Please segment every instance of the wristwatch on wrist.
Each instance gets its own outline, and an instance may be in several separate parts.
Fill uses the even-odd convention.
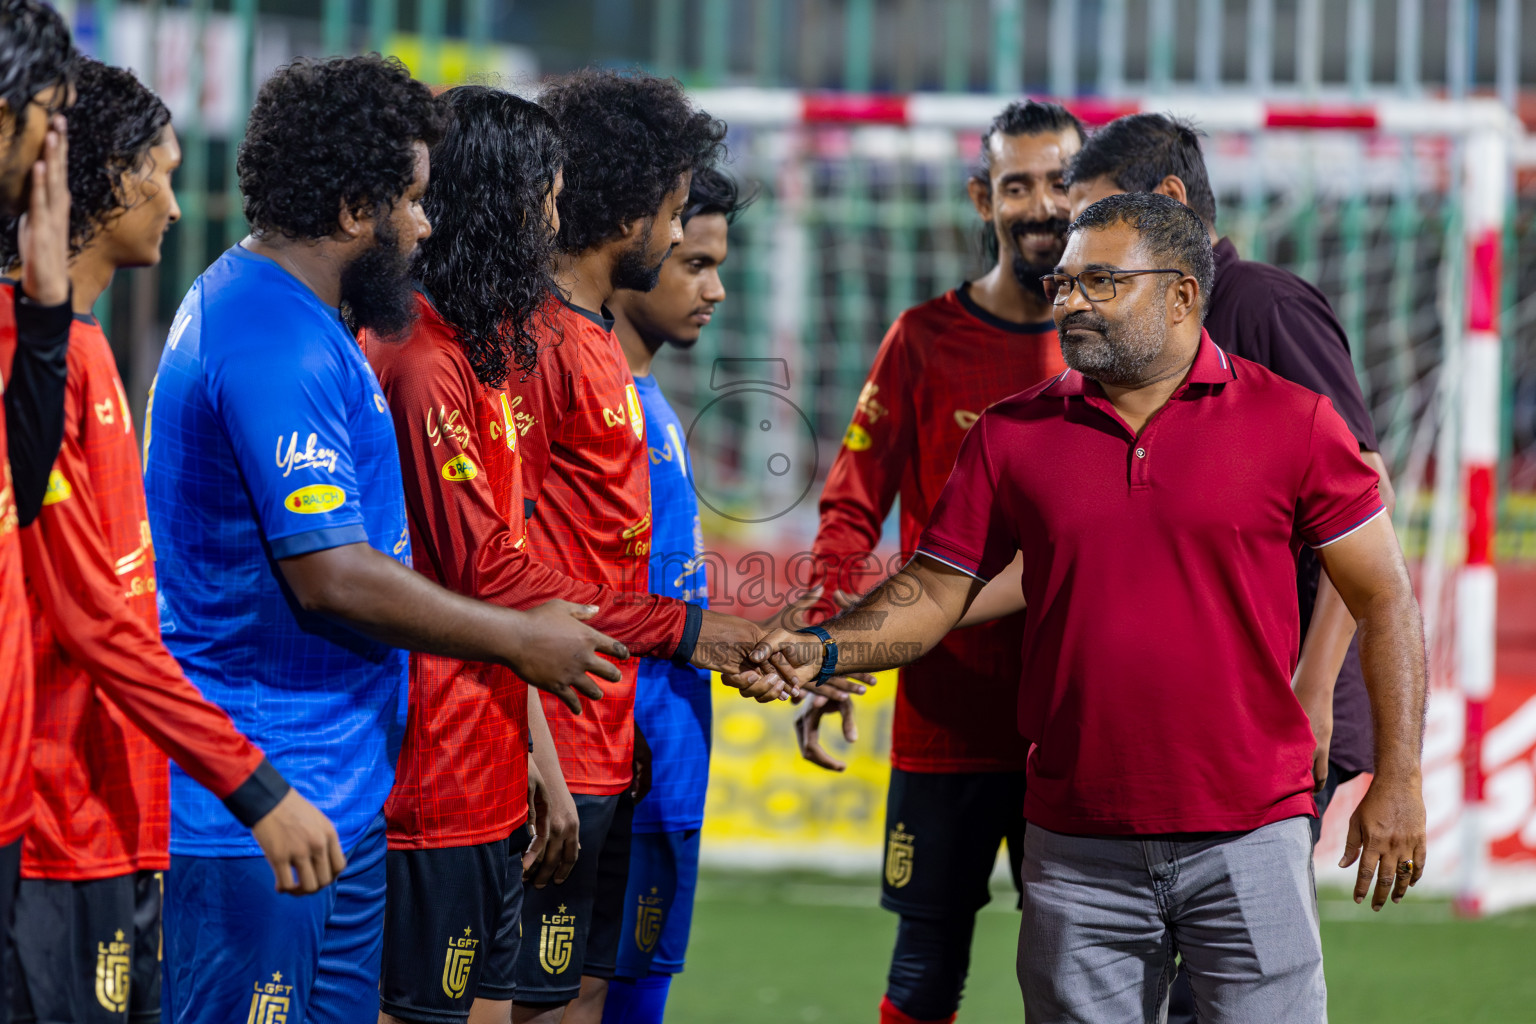
[[[820,626],[812,625],[794,631],[815,636],[823,643],[824,656],[821,668],[817,675],[812,681],[812,685],[818,686],[826,681],[836,674],[838,658],[838,645],[832,638],[827,630]]]

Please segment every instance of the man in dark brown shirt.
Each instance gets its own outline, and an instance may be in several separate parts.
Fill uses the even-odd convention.
[[[1355,375],[1347,337],[1324,295],[1313,285],[1285,269],[1241,259],[1232,241],[1215,234],[1216,205],[1196,130],[1191,124],[1159,114],[1137,114],[1117,119],[1088,138],[1063,178],[1074,218],[1095,201],[1122,192],[1159,192],[1186,204],[1205,222],[1213,242],[1216,274],[1204,324],[1212,339],[1231,353],[1257,362],[1280,375],[1328,397],[1359,443],[1363,459],[1378,472],[1383,501],[1390,512],[1395,500],[1371,419]],[[1311,549],[1303,547],[1296,564],[1299,611],[1304,641],[1292,686],[1309,716],[1319,748],[1313,764],[1319,818],[1313,819],[1313,844],[1319,838],[1321,817],[1339,784],[1373,768],[1371,712],[1360,666],[1354,623]],[[1187,982],[1181,974],[1173,989],[1169,1024],[1193,1019]]]

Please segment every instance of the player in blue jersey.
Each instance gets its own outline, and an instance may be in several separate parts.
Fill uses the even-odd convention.
[[[194,683],[266,751],[274,766],[334,822],[340,841],[275,888],[259,848],[223,805],[178,770],[172,776],[171,870],[166,879],[164,998],[171,1022],[351,1022],[376,1020],[385,884],[383,805],[391,787],[404,709],[406,648],[511,667],[529,683],[557,694],[580,713],[574,690],[596,699],[602,692],[583,670],[614,680],[618,672],[594,652],[626,657],[625,649],[578,621],[593,611],[555,601],[527,613],[494,607],[447,592],[411,569],[407,518],[393,421],[375,376],[343,319],[389,338],[409,327],[414,309],[406,259],[430,229],[420,204],[428,179],[428,148],[444,131],[443,108],[398,62],[374,56],[293,63],[266,82],[252,111],[237,167],[252,235],[228,251],[194,283],[173,321],[145,420],[146,491],[159,568],[159,598],[164,640]]]
[[[651,1024],[662,1021],[671,978],[682,970],[690,930],[709,765],[711,708],[709,672],[648,657],[640,662],[635,703],[636,730],[645,736],[652,752],[650,790],[635,807],[628,885],[616,976],[610,983],[603,1024]],[[727,227],[744,205],[735,182],[715,169],[700,169],[694,174],[683,216],[684,238],[661,269],[658,285],[650,292],[618,290],[608,303],[640,397],[649,452],[653,525],[649,573],[650,591],[707,606],[708,595],[699,513],[683,426],[651,373],[651,363],[662,345],[691,348],[726,294],[717,270],[727,257]]]

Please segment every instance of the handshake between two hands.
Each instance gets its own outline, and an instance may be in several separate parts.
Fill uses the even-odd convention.
[[[764,703],[776,700],[800,700],[809,692],[836,700],[863,693],[874,679],[866,674],[836,675],[817,686],[812,683],[822,668],[826,651],[821,641],[813,635],[794,631],[806,625],[806,612],[820,600],[823,591],[819,586],[761,623],[718,612],[706,612],[692,661],[695,666],[721,673],[722,682],[741,691],[741,695]],[[845,606],[852,600],[839,592],[838,603]]]
[[[840,716],[844,741],[854,743],[858,736],[852,696],[863,694],[876,680],[870,673],[835,674],[817,686],[813,682],[824,664],[825,648],[816,636],[794,631],[805,624],[805,612],[820,599],[822,591],[819,587],[766,621],[758,624],[724,614],[706,623],[693,663],[720,672],[723,683],[760,702],[789,699],[800,705],[794,724],[797,744],[804,759],[830,771],[843,772],[848,766],[821,746],[820,722],[828,713]],[[840,608],[847,609],[857,599],[838,590],[833,597]]]
[[[801,706],[793,725],[803,758],[834,772],[847,768],[820,744],[819,724],[828,713],[841,717],[843,738],[850,743],[857,741],[853,696],[865,693],[876,681],[869,673],[837,674],[817,685],[812,683],[823,667],[826,651],[817,636],[794,631],[805,626],[808,610],[822,598],[820,586],[761,623],[715,611],[706,611],[691,661],[697,667],[721,673],[723,683],[760,702],[790,700]],[[604,695],[597,680],[618,681],[618,667],[598,654],[621,660],[630,656],[626,647],[586,624],[598,609],[554,600],[528,612],[539,621],[524,635],[530,640],[513,666],[529,684],[558,697],[574,714],[582,714],[581,697],[596,700]],[[840,608],[849,608],[857,599],[838,590],[833,597]]]

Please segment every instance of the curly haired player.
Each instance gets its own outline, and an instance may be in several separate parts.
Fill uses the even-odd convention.
[[[167,107],[129,72],[82,58],[72,68],[78,98],[69,115],[76,133],[69,157],[73,307],[62,447],[37,521],[22,531],[37,681],[32,760],[36,792],[34,820],[25,837],[17,918],[28,939],[15,951],[15,1020],[94,1020],[125,1013],[138,1024],[160,1019],[161,874],[168,866],[167,752],[251,831],[279,878],[336,839],[323,815],[284,782],[260,751],[192,687],[161,642],[156,607],[156,581],[136,439],[111,346],[90,311],[119,268],[156,264],[167,227],[180,217],[170,180],[181,154]],[[18,260],[14,224],[0,234],[0,265]]]
[[[566,595],[589,605],[604,600],[535,563],[527,556],[517,430],[504,385],[509,375],[535,363],[535,324],[553,292],[554,225],[564,152],[555,119],[538,105],[498,89],[463,85],[442,96],[455,117],[444,137],[431,151],[432,175],[422,208],[435,227],[414,255],[417,321],[402,340],[363,332],[364,346],[394,418],[403,467],[414,564],[428,578],[457,592],[511,608]],[[388,803],[387,901],[380,997],[385,1021],[508,1020],[519,945],[525,863],[536,886],[565,879],[577,858],[577,816],[555,755],[542,702],[505,666],[419,654],[410,661],[410,706],[395,786]]]
[[[733,664],[758,631],[750,622],[648,592],[648,561],[652,538],[651,501],[643,409],[605,303],[618,287],[648,292],[682,233],[680,221],[694,168],[711,163],[720,149],[725,126],[693,107],[677,81],[590,69],[553,82],[540,101],[560,121],[568,150],[558,203],[560,256],[555,276],[559,294],[540,329],[537,371],[513,375],[508,386],[523,464],[529,554],[538,562],[609,597],[593,622],[641,654],[714,669]],[[528,893],[523,912],[525,942],[519,959],[515,1019],[597,1024],[617,956],[637,777],[643,781],[646,752],[634,729],[633,704],[637,666],[622,665],[622,682],[579,717],[547,699],[544,703],[565,777],[580,815],[582,856],[567,881]]]
[[[635,702],[636,728],[644,733],[652,752],[650,791],[636,804],[624,917],[615,977],[610,985],[604,1012],[604,1024],[658,1024],[663,1018],[672,976],[682,971],[692,920],[709,764],[711,724],[710,675],[695,668],[647,658],[639,665]],[[728,226],[748,203],[734,180],[712,167],[695,171],[682,217],[684,239],[662,267],[657,286],[648,292],[620,288],[610,299],[617,334],[625,352],[645,416],[653,513],[649,590],[700,603],[708,600],[708,583],[697,500],[684,428],[650,369],[662,346],[691,349],[726,294],[718,272],[728,255]]]
[[[178,1021],[374,1019],[377,1015],[385,881],[385,806],[399,745],[406,658],[401,648],[516,668],[525,680],[575,705],[575,693],[601,694],[586,673],[618,675],[596,652],[624,653],[558,602],[524,613],[466,599],[410,570],[410,537],[398,449],[389,407],[339,307],[360,327],[391,336],[411,325],[417,308],[409,282],[409,256],[431,229],[420,207],[428,177],[428,151],[447,127],[444,109],[398,62],[374,56],[295,62],[267,80],[258,96],[237,164],[252,236],[229,250],[195,282],[176,316],[162,358],[146,427],[146,491],[162,573],[159,601],[167,645],[193,679],[335,823],[341,847],[303,872],[294,886],[312,894],[289,900],[260,881],[253,843],[222,806],[178,771],[172,773],[172,869],[167,881],[165,1002]]]

